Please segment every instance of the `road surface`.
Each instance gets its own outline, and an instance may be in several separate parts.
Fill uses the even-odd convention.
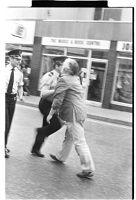
[[[17,105],[11,129],[8,146],[11,151],[11,157],[6,160],[6,198],[9,199],[131,199],[132,197],[132,130],[130,127],[106,123],[89,119],[88,118],[85,124],[85,132],[87,141],[92,153],[96,167],[96,174],[92,180],[83,180],[77,177],[76,174],[81,171],[79,160],[74,148],[73,149],[66,163],[67,164],[57,164],[50,159],[49,153],[54,153],[60,149],[64,134],[64,130],[62,130],[49,137],[43,146],[41,151],[45,154],[45,158],[38,158],[31,156],[30,151],[35,135],[34,128],[40,126],[42,122],[42,117],[38,110],[38,109],[21,105]]]

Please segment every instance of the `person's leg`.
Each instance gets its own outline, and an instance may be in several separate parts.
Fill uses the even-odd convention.
[[[43,143],[44,143],[45,138],[46,138],[50,135],[54,133],[60,129],[61,127],[61,126],[56,114],[54,114],[50,122],[51,123],[41,128],[37,128],[37,133],[36,138],[34,144],[32,148],[32,152],[39,152]]]
[[[51,102],[46,101],[46,100],[41,98],[39,104],[39,108],[40,112],[44,115],[43,116],[42,128],[47,126],[49,125],[46,120],[47,117],[50,111],[51,107]],[[39,131],[38,132],[39,128],[36,128],[36,133],[37,131],[34,143],[32,147],[31,153],[32,152],[39,152],[42,144],[44,141],[45,136],[46,138],[45,133],[44,131]]]
[[[15,105],[16,101],[10,102],[10,100],[6,100],[5,107],[5,158],[9,158],[9,154],[10,150],[8,149],[7,148],[8,138],[11,125],[15,109]]]
[[[55,155],[56,161],[59,160],[57,161],[65,162],[67,159],[71,151],[73,144],[73,139],[71,133],[71,127],[72,129],[71,123],[67,123],[67,128],[65,133],[65,137],[62,145],[62,149]],[[54,155],[51,154],[50,155],[53,159]]]
[[[49,124],[46,119],[47,118],[47,114],[43,116],[42,128],[43,127],[50,125]]]
[[[9,116],[10,128],[11,126],[11,122],[12,124],[13,117],[15,110],[16,101],[13,100],[10,104],[9,111]]]
[[[74,122],[73,125],[72,132],[75,148],[76,151],[79,156],[82,170],[84,172],[88,172],[92,171],[91,172],[95,171],[95,168],[91,153],[87,144],[86,141],[84,133],[84,129],[82,125],[76,122]]]
[[[5,106],[5,148],[7,146],[8,136],[10,127],[9,118],[9,108],[7,107],[9,107],[7,103]]]
[[[32,147],[31,153],[32,152],[40,152],[40,150],[45,138],[45,134],[42,133],[38,131],[38,129],[35,130],[37,131],[36,134],[37,132],[36,137],[34,143]]]
[[[12,122],[15,109],[15,107],[16,101],[12,100],[11,99],[11,103],[10,100],[8,100],[6,101],[5,116],[6,117],[5,121],[6,119],[5,124],[5,148],[7,146],[8,138],[11,125]]]

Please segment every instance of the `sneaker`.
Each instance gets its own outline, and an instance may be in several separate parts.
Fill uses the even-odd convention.
[[[91,172],[86,172],[82,171],[81,173],[76,174],[77,176],[81,178],[85,178],[89,179],[93,177],[91,176],[94,176],[94,172],[93,171]]]
[[[38,157],[44,157],[44,154],[41,153],[37,151],[31,151],[32,155]]]
[[[55,161],[61,164],[63,164],[63,161],[62,161],[56,158],[58,157],[54,156],[56,155],[50,154],[50,157]]]

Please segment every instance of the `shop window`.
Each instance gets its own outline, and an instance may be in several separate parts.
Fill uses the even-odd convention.
[[[92,54],[92,58],[105,59],[109,58],[108,57],[108,52],[104,51],[94,51],[93,49]]]
[[[128,52],[130,53],[123,52],[119,52],[118,56],[119,54],[119,57],[123,57],[132,58],[132,53]]]
[[[67,48],[67,54],[68,56],[72,56],[75,57],[73,56],[78,57],[88,57],[88,50],[79,48]]]
[[[23,52],[21,64],[21,69],[25,69],[25,71],[28,77],[29,75],[30,77],[31,71],[31,63],[32,55],[27,55],[30,53],[24,52]]]
[[[94,19],[95,20],[101,20],[102,12],[102,8],[98,7],[99,8],[95,8]]]
[[[41,71],[40,76],[44,75],[45,73],[50,71],[53,70],[53,57],[49,56],[43,56],[42,59],[41,67]]]
[[[22,55],[22,63],[26,66],[30,67],[31,57],[28,55]]]
[[[43,50],[43,54],[51,54],[60,55],[64,55],[64,48],[62,47],[58,47],[48,46],[44,46]]]
[[[122,9],[118,8],[107,8],[109,9],[105,8],[104,7],[103,12],[102,20],[111,20],[120,21],[121,19],[121,15]]]
[[[130,59],[118,59],[117,65],[117,69],[118,69],[116,77],[115,77],[116,79],[114,89],[115,87],[114,92],[113,99],[114,101],[128,104],[132,104],[132,60]]]
[[[102,62],[93,61],[92,64],[90,73],[89,82],[87,98],[87,100],[89,100],[97,102],[102,102],[104,88],[105,82],[106,65],[106,63]]]
[[[79,65],[80,71],[79,75],[81,84],[84,86],[82,87],[86,87],[86,83],[87,71],[87,60],[83,59],[75,59]]]

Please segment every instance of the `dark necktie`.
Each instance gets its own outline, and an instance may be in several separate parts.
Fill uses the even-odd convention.
[[[10,69],[12,70],[10,77],[9,84],[8,83],[7,93],[12,93],[13,84],[14,80],[14,68]]]

